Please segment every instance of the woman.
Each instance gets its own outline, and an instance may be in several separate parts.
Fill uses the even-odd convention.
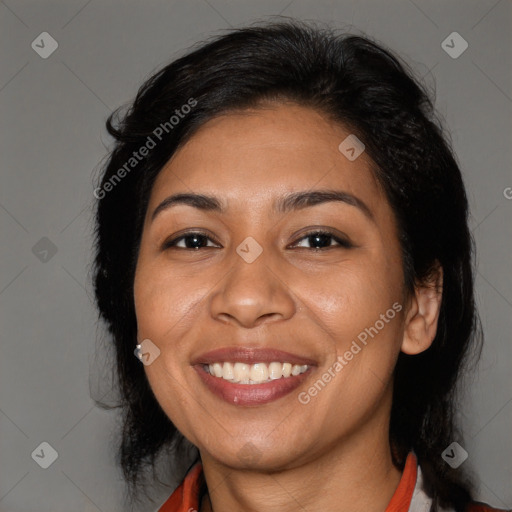
[[[352,511],[474,511],[498,510],[474,501],[474,486],[466,472],[464,443],[454,420],[457,384],[471,354],[480,352],[479,324],[473,296],[472,241],[467,222],[468,206],[460,171],[426,92],[399,58],[370,40],[290,20],[236,30],[208,42],[168,65],[145,83],[123,119],[108,119],[107,130],[117,141],[94,195],[98,198],[95,285],[97,304],[117,350],[117,368],[125,413],[119,459],[134,498],[144,465],[154,468],[157,455],[170,446],[175,457],[183,457],[183,441],[197,448],[197,455],[182,482],[159,511],[297,510]]]

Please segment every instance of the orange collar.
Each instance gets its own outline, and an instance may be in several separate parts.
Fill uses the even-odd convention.
[[[417,458],[413,451],[410,451],[407,457],[401,479],[397,488],[384,512],[407,512],[410,506],[417,479]]]
[[[176,489],[165,503],[161,507],[157,512],[190,512],[199,510],[199,499],[201,487],[205,484],[204,475],[201,462],[199,460],[190,468],[181,484]],[[407,512],[411,502],[417,478],[417,458],[412,450],[408,455],[400,482],[394,494],[385,511],[386,512]]]
[[[158,512],[197,512],[199,509],[199,497],[201,488],[205,482],[201,463],[199,460],[190,468],[182,482],[175,490],[166,502],[158,510]]]

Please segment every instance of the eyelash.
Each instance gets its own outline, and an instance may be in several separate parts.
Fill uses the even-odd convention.
[[[334,241],[338,243],[338,246],[329,245],[329,246],[322,248],[312,248],[304,247],[302,248],[318,252],[336,247],[340,247],[348,249],[354,247],[353,244],[342,238],[338,237],[331,231],[322,229],[316,229],[306,233],[293,244],[295,244],[307,238],[317,235],[331,237]],[[193,231],[195,232],[190,232],[173,239],[164,242],[162,249],[168,249],[174,247],[176,243],[187,238],[197,236],[199,235],[217,243],[213,238],[206,233],[201,231]],[[196,251],[202,248],[193,248],[179,247],[178,249],[193,251]]]

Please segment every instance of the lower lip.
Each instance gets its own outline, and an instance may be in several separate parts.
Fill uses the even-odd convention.
[[[294,391],[310,374],[311,366],[303,373],[298,375],[277,379],[261,384],[242,384],[232,383],[222,378],[213,376],[205,371],[202,365],[195,365],[194,368],[202,380],[206,385],[210,391],[227,402],[233,405],[244,406],[255,406],[265,404],[278,399]]]

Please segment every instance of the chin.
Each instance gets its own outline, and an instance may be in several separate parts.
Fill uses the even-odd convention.
[[[210,457],[224,465],[236,469],[241,469],[267,471],[280,471],[295,466],[301,457],[296,453],[297,449],[297,445],[288,447],[279,442],[279,446],[268,443],[268,439],[262,441],[246,439],[237,443],[230,443],[229,448],[217,447],[213,450],[208,451]]]

